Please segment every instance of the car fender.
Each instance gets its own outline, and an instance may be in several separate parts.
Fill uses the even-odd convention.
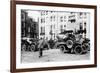
[[[57,42],[54,47],[57,48],[58,46],[64,44],[62,45],[66,45],[66,43],[65,42]]]

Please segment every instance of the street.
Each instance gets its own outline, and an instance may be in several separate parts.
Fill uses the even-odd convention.
[[[48,49],[50,50],[45,50],[43,51],[43,55],[40,59],[39,56],[39,51],[35,52],[22,52],[21,57],[21,62],[24,63],[30,63],[43,62],[55,62],[59,61],[57,62],[64,61],[69,61],[82,60],[88,60],[90,56],[90,53],[88,53],[80,55],[75,54],[63,53],[58,49]]]

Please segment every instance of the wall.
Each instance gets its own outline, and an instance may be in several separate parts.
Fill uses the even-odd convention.
[[[0,73],[9,73],[10,65],[10,0],[1,0],[0,3]],[[36,73],[74,73],[72,72],[77,73],[88,73],[86,72],[91,73],[99,73],[100,71],[100,56],[99,58],[100,52],[100,44],[99,46],[100,41],[98,40],[100,40],[99,36],[100,38],[100,33],[98,33],[98,39],[97,43],[98,41],[98,47],[97,45],[98,49],[98,67],[96,68],[92,68],[78,69],[61,70],[49,71],[33,72]],[[97,14],[98,18],[98,32],[100,31],[99,27],[100,27],[99,23],[100,24],[99,18],[100,20],[100,13],[99,15],[100,11],[100,4],[99,0],[32,0],[35,1],[39,1],[52,2],[65,3],[78,4],[82,4],[97,5],[98,7],[98,16]],[[32,71],[31,73],[33,73]]]

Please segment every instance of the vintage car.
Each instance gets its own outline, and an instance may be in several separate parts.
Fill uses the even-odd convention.
[[[38,44],[39,45],[40,44],[38,39],[34,38],[22,38],[21,43],[21,50],[24,51],[34,51],[34,52],[39,50]],[[43,47],[44,51],[46,49],[49,49],[50,48],[48,42],[45,41]]]
[[[74,34],[71,32],[69,32],[65,34],[67,36],[65,37],[61,40],[59,42],[59,39],[55,46],[57,47],[55,48],[59,48],[63,53],[67,53],[65,52],[70,53],[80,54],[87,53],[90,49],[90,45],[89,41],[91,41],[87,38],[82,38],[82,35],[80,34]]]
[[[38,40],[35,38],[22,38],[21,43],[21,50],[24,51],[36,51],[37,50]]]

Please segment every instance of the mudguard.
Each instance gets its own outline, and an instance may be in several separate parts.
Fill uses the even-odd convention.
[[[57,46],[64,44],[62,45],[66,45],[66,43],[64,42],[57,42],[54,47],[55,48],[59,47]]]

